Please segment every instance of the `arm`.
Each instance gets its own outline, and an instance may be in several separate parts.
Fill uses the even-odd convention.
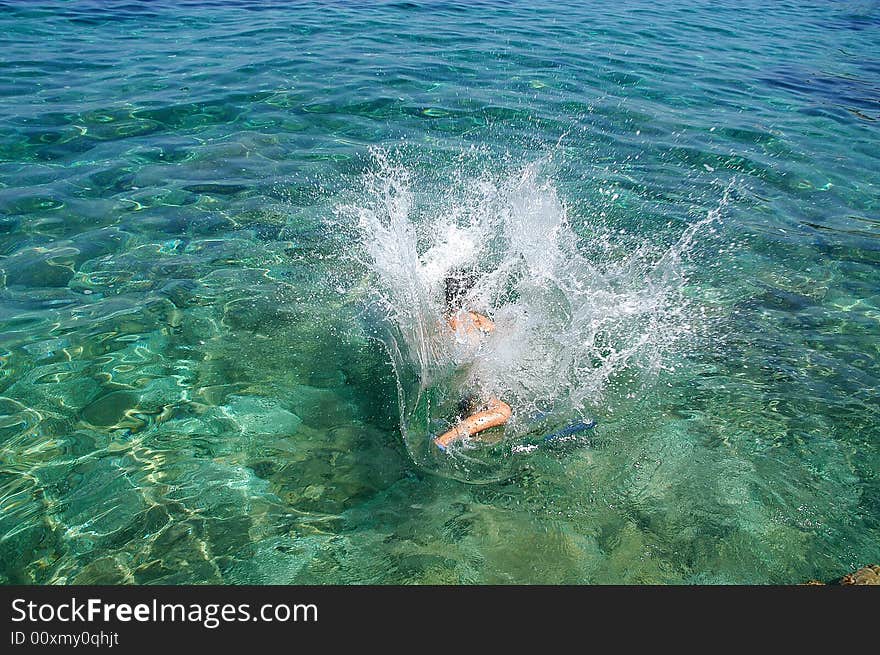
[[[436,438],[434,442],[441,450],[445,450],[449,445],[459,440],[488,429],[505,424],[511,416],[512,411],[509,405],[494,396],[489,402],[486,410],[479,412],[468,417],[453,428]]]

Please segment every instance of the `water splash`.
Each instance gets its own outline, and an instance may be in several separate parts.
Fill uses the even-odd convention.
[[[414,189],[409,169],[376,150],[374,167],[364,178],[364,193],[357,203],[339,207],[339,214],[357,223],[368,284],[364,286],[372,329],[389,350],[398,384],[402,432],[411,456],[420,466],[470,481],[495,480],[509,473],[512,460],[535,449],[521,447],[525,439],[580,419],[588,419],[612,388],[638,395],[665,369],[672,367],[670,355],[691,339],[700,327],[701,308],[685,292],[688,280],[683,260],[698,240],[698,235],[717,221],[731,191],[729,186],[718,208],[688,227],[673,246],[662,249],[652,243],[640,243],[622,255],[614,234],[600,225],[586,226],[585,235],[575,231],[570,220],[571,212],[544,171],[549,159],[527,165],[507,177],[461,175],[440,192],[427,193]],[[431,447],[431,439],[458,421],[462,397],[499,397],[511,405],[514,414],[493,446],[477,438],[465,442],[449,456]],[[497,330],[478,344],[451,332],[444,317],[443,280],[464,271],[473,280],[463,307],[493,318]]]

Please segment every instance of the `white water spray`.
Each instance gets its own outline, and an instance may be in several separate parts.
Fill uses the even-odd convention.
[[[686,282],[681,256],[692,247],[697,232],[718,219],[721,208],[689,227],[676,244],[661,253],[650,243],[622,255],[616,254],[608,232],[587,233],[591,252],[605,253],[588,260],[569,221],[569,212],[550,180],[541,178],[542,161],[526,166],[508,179],[462,179],[434,197],[430,207],[420,206],[406,169],[392,164],[384,153],[376,153],[376,168],[365,177],[365,195],[357,204],[340,207],[340,214],[356,220],[371,287],[369,302],[376,315],[374,326],[391,354],[399,387],[402,433],[416,463],[470,480],[496,478],[511,454],[532,451],[518,446],[529,436],[590,417],[613,384],[627,384],[635,394],[668,363],[668,355],[692,334],[698,317],[684,294]],[[451,427],[459,418],[458,402],[466,395],[500,398],[513,407],[513,417],[503,429],[502,445],[488,448],[477,440],[465,443],[456,456],[440,455],[431,448],[431,438]],[[491,317],[497,330],[479,346],[461,341],[445,326],[443,289],[445,278],[466,269],[473,280],[464,307]],[[494,461],[474,457],[479,452],[494,452]]]

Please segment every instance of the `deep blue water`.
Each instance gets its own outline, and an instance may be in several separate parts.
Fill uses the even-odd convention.
[[[802,2],[84,2],[0,1],[0,583],[791,583],[836,577],[880,558],[880,403],[880,2]],[[572,447],[536,451],[505,466],[502,481],[474,486],[427,471],[403,444],[395,376],[364,312],[379,282],[346,207],[370,205],[369,180],[386,155],[417,201],[412,224],[425,225],[480,180],[510,180],[532,164],[560,200],[583,257],[607,269],[637,250],[646,260],[677,252],[674,294],[694,321],[672,324],[692,336],[659,353],[656,367],[633,361],[579,406],[598,426]],[[652,283],[636,265],[620,283],[632,289]],[[683,244],[683,234],[710,214],[717,218]]]

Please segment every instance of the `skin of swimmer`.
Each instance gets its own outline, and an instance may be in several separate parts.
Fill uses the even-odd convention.
[[[505,424],[509,419],[512,413],[511,407],[496,397],[492,397],[488,402],[485,410],[476,413],[466,418],[453,428],[436,438],[433,442],[442,450],[446,450],[452,443],[476,434],[485,430]],[[450,317],[448,322],[449,326],[457,335],[461,335],[471,344],[478,345],[483,335],[494,332],[495,326],[491,319],[475,312],[460,311]]]

